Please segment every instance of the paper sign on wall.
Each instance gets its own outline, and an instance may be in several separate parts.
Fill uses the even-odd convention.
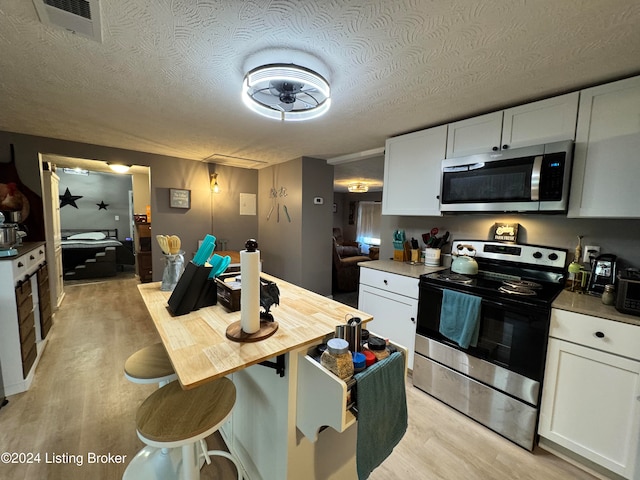
[[[244,193],[240,193],[240,215],[256,215],[256,194]]]

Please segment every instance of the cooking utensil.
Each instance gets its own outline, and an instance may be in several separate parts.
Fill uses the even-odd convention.
[[[475,249],[472,245],[460,244],[457,247],[457,252],[453,252],[453,260],[451,266],[451,272],[466,275],[477,275],[478,271],[478,264],[474,257],[476,253]],[[468,253],[463,253],[462,250],[467,250]],[[473,257],[469,255],[473,252]]]
[[[173,235],[168,238],[169,253],[172,254],[177,254],[180,250],[181,245],[181,241],[179,237],[175,235]]]
[[[212,235],[207,234],[203,240],[192,261],[195,265],[202,266],[211,256],[215,247],[215,243],[216,237]]]
[[[8,250],[14,247],[18,243],[17,236],[17,224],[12,223],[4,224],[5,216],[0,212],[0,250]]]
[[[228,267],[231,262],[231,257],[228,255],[224,256],[224,257],[217,254],[214,254],[210,261],[211,267],[211,271],[209,274],[208,278],[214,278],[220,276]]]
[[[166,255],[170,254],[170,250],[168,240],[166,236],[164,235],[156,235],[156,239],[161,249],[162,253]]]
[[[19,211],[3,211],[1,213],[2,213],[7,223],[20,223],[22,220],[22,213]]]

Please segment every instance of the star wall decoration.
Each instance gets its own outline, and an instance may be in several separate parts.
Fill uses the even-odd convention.
[[[107,210],[107,208],[109,205],[110,204],[105,204],[104,201],[100,201],[102,202],[98,204],[96,204],[99,208],[99,210],[103,210],[101,209]]]
[[[77,200],[81,198],[83,198],[83,196],[79,196],[71,195],[71,194],[68,187],[63,195],[59,195],[60,201],[60,208],[61,208],[67,205],[70,205],[77,209],[78,209],[78,207],[75,202]]]

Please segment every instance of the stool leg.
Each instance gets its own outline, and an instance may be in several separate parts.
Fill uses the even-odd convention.
[[[211,450],[206,452],[207,462],[209,465],[210,461],[209,456],[212,455],[221,456],[226,458],[230,460],[234,465],[237,471],[238,480],[242,480],[243,479],[241,467],[233,455],[225,451],[219,450]]]
[[[196,454],[196,444],[188,444],[182,446],[182,480],[200,480],[200,463],[197,455]]]

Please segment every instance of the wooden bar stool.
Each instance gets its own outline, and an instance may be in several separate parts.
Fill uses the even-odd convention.
[[[143,348],[133,354],[126,360],[124,368],[125,377],[132,382],[141,384],[156,383],[161,387],[178,378],[171,363],[165,348],[161,343],[157,343]]]
[[[144,448],[132,459],[123,476],[123,480],[141,480],[158,478],[158,472],[162,472],[162,479],[198,480],[200,476],[200,467],[202,457],[209,464],[211,455],[224,456],[234,463],[238,473],[238,480],[242,479],[241,469],[235,458],[227,452],[214,450],[208,451],[201,447],[204,439],[219,429],[231,415],[236,396],[236,388],[228,378],[221,378],[191,390],[183,390],[178,382],[172,382],[151,394],[138,409],[136,417],[136,425],[138,437],[149,446]],[[182,452],[178,456],[174,451]]]

